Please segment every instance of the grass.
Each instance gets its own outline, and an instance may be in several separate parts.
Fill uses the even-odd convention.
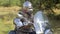
[[[7,23],[9,22],[7,21],[1,21],[0,19],[0,34],[8,34],[9,31],[14,29],[12,28],[14,27],[12,23],[12,22]]]
[[[8,34],[9,30],[12,30],[14,26],[13,27],[12,21],[8,22],[10,21],[4,21],[0,19],[0,34]]]
[[[0,8],[0,34],[9,34],[7,33],[11,30],[15,30],[14,29],[13,19],[15,18],[15,14],[17,13],[18,9],[21,9],[17,7],[3,7],[5,8],[1,7]],[[9,9],[9,10],[8,11],[8,9]]]
[[[0,7],[0,34],[9,34],[7,33],[11,30],[15,30],[14,29],[13,19],[16,17],[17,11],[21,8],[19,7]],[[50,20],[50,22],[52,26],[54,33],[57,34],[60,32],[59,29],[60,31],[59,27],[60,29],[60,21],[56,20],[52,19],[54,20]],[[56,14],[60,14],[60,11],[54,9],[56,13]]]

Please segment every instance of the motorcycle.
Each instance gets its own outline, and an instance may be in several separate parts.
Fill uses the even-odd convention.
[[[10,31],[9,34],[49,34],[53,34],[50,28],[49,22],[47,18],[45,16],[42,11],[38,11],[34,16],[34,20],[33,18],[34,21],[35,22],[29,25],[26,24],[28,23],[25,23],[27,26],[20,27],[19,29],[16,29],[18,30],[14,33],[14,31]],[[30,28],[31,27],[33,28]],[[31,30],[31,31],[30,32],[30,30]]]

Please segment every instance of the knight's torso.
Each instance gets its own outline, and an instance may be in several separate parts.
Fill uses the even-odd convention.
[[[24,25],[25,22],[22,23],[24,27],[21,26],[22,28],[18,29],[17,31],[20,31],[21,30],[25,32],[32,32],[33,26],[32,24]],[[27,13],[21,12],[19,14],[23,15],[23,17],[25,17],[30,22],[32,21],[32,18],[31,18],[32,16],[31,15],[29,16]],[[23,19],[20,19],[20,20],[23,20]],[[27,21],[26,23],[28,23]],[[19,19],[19,18],[18,18]]]
[[[34,14],[30,14],[27,12],[22,12],[24,11],[18,13],[24,16],[22,17],[25,17],[28,21],[32,21],[33,20],[33,16],[32,15]]]

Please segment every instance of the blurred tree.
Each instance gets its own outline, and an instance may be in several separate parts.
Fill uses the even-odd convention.
[[[56,7],[54,8],[58,7],[55,5],[59,4],[60,4],[60,0],[28,0],[29,1],[31,1],[33,5],[34,8],[38,9],[43,8],[41,9],[50,8]],[[23,2],[27,1],[27,0],[0,0],[0,5],[4,6],[7,5],[16,6],[14,5],[20,6],[21,5],[22,7]],[[58,6],[59,8],[60,5]]]
[[[23,4],[23,3],[27,0],[20,0],[21,8]]]
[[[11,6],[20,6],[20,0],[0,0],[0,6],[6,6],[4,7]]]
[[[10,7],[11,6],[20,6],[20,0],[9,0]]]
[[[52,13],[50,14],[55,14],[53,10],[51,9],[56,8],[60,8],[60,0],[28,0],[32,2],[34,8],[40,10],[49,10],[47,11]]]
[[[9,6],[9,0],[0,0],[0,6]]]

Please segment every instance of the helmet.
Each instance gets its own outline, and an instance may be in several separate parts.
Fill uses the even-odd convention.
[[[32,8],[32,6],[31,2],[27,1],[23,3],[23,7]]]
[[[30,11],[34,10],[32,9],[32,5],[31,2],[27,1],[23,3],[23,8],[28,8],[29,12]]]

